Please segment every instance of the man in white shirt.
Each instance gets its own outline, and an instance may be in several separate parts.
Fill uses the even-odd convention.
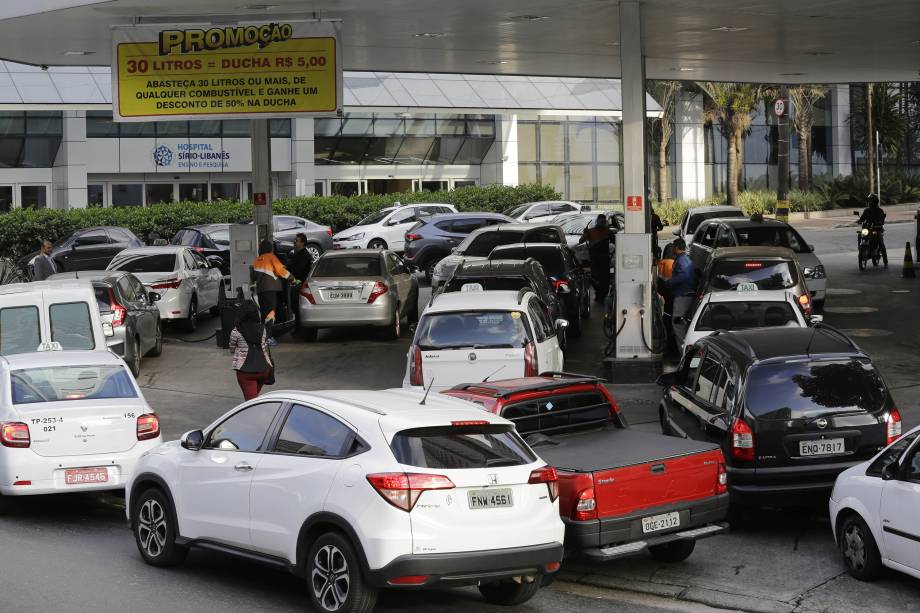
[[[41,281],[46,279],[52,275],[58,272],[56,264],[51,256],[53,245],[49,240],[43,240],[40,253],[35,259],[33,265],[33,281]]]

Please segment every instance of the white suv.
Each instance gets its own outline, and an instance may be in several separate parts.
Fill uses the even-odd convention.
[[[464,401],[407,390],[378,391],[277,392],[261,396],[228,412],[205,430],[186,433],[180,441],[168,442],[143,457],[126,492],[126,509],[141,557],[152,566],[177,565],[192,545],[273,563],[305,579],[315,611],[360,613],[373,610],[378,588],[410,588],[451,585],[477,585],[488,602],[514,605],[532,598],[547,575],[557,572],[563,555],[564,527],[559,517],[557,474],[534,454],[508,422]]]
[[[415,204],[389,207],[365,217],[354,226],[333,235],[333,248],[338,249],[352,248],[363,249],[388,249],[398,252],[404,251],[405,233],[422,218],[439,214],[458,213],[453,205],[432,203],[434,204]]]
[[[544,372],[563,371],[564,332],[569,323],[565,320],[551,321],[547,315],[548,310],[535,293],[525,289],[518,291],[482,291],[481,284],[471,283],[462,287],[460,292],[452,292],[435,296],[422,315],[407,357],[407,366],[403,387],[422,386],[442,390],[458,384],[480,381],[497,376],[502,379],[536,376]]]

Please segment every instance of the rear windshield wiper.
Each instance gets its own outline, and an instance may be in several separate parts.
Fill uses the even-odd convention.
[[[521,464],[521,461],[519,459],[511,458],[490,458],[486,460],[485,465],[487,467],[510,466],[516,466]]]

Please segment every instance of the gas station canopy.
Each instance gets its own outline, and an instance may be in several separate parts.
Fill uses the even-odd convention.
[[[432,2],[428,0],[270,0],[270,4],[234,0],[33,0],[0,5],[0,58],[33,64],[56,65],[110,65],[112,25],[133,24],[260,21],[301,18],[341,19],[346,70],[596,77],[620,77],[618,3],[611,0],[465,0],[461,2]],[[913,81],[920,77],[920,8],[916,0],[694,0],[645,0],[641,5],[647,78],[664,79],[802,83],[806,82]]]

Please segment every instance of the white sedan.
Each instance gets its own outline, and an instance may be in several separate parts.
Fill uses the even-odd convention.
[[[838,476],[829,503],[831,525],[846,567],[851,575],[860,580],[872,580],[878,577],[884,566],[920,579],[920,458],[920,426],[904,435],[871,460],[854,466]]]
[[[159,420],[147,403],[123,361],[112,353],[99,351],[61,351],[56,343],[50,343],[51,350],[6,356],[0,362],[0,386],[10,394],[3,394],[0,406],[0,506],[10,506],[10,497],[27,495],[123,489],[141,455],[161,443]]]
[[[223,277],[217,262],[207,260],[191,248],[180,246],[164,246],[126,249],[120,252],[109,264],[108,269],[130,272],[142,282],[148,291],[156,293],[161,297],[156,303],[162,320],[180,320],[189,332],[196,330],[199,313],[207,311],[216,314],[219,294],[223,287]]]
[[[690,317],[678,317],[674,323],[674,331],[677,344],[682,353],[701,339],[718,330],[731,331],[771,327],[806,327],[810,323],[821,321],[821,316],[805,317],[797,306],[793,294],[784,290],[752,290],[750,291],[725,291],[708,293],[699,301],[695,310]],[[674,310],[676,314],[681,313],[683,297],[675,300]]]

